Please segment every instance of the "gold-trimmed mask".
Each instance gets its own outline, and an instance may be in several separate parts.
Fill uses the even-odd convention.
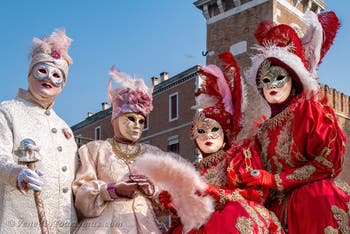
[[[270,65],[272,64],[269,60],[265,60],[262,64],[259,70],[258,79],[258,88],[266,89],[275,88],[280,88],[284,86],[291,78],[291,76],[289,72],[285,69],[279,66]]]

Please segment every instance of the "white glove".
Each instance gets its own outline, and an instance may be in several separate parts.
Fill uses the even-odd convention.
[[[37,191],[41,191],[41,185],[43,185],[43,182],[41,177],[39,177],[43,174],[38,171],[36,171],[36,172],[27,168],[25,168],[21,170],[17,178],[17,183],[20,190],[28,191],[30,189]]]

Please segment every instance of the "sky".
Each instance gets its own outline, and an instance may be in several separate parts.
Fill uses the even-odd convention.
[[[107,94],[108,73],[111,66],[115,65],[118,69],[136,77],[143,77],[148,85],[151,85],[151,77],[157,76],[164,71],[169,72],[169,78],[196,65],[205,65],[205,59],[202,55],[202,51],[206,51],[206,23],[201,11],[193,5],[194,0],[130,0],[126,1],[118,0],[73,0],[48,1],[38,0],[33,1],[11,0],[3,0],[0,4],[0,51],[2,51],[0,58],[0,101],[11,99],[16,96],[18,88],[27,88],[27,71],[30,61],[28,56],[33,37],[39,37],[43,35],[50,35],[55,28],[65,28],[67,35],[74,39],[69,52],[74,61],[69,71],[67,86],[56,100],[54,110],[71,126],[78,123],[86,118],[89,111],[95,113],[102,110],[101,102],[109,102]],[[334,10],[341,20],[342,24],[333,46],[323,60],[319,70],[319,81],[350,96],[350,77],[347,70],[350,52],[349,40],[350,36],[350,16],[348,12],[350,1],[344,0],[326,0],[327,10]]]

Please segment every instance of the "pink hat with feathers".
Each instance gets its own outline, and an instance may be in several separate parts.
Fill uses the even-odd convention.
[[[153,87],[149,88],[145,84],[142,78],[132,78],[127,74],[119,71],[113,66],[110,71],[109,74],[111,78],[108,85],[108,92],[109,98],[112,104],[113,111],[112,112],[112,120],[124,113],[128,113],[130,112],[142,114],[144,116],[148,115],[153,109],[152,100]],[[113,81],[119,84],[120,86],[119,88],[113,89]]]
[[[71,38],[67,37],[64,29],[55,29],[53,33],[49,36],[44,36],[42,39],[36,38],[33,39],[33,45],[32,49],[30,53],[31,58],[31,62],[28,74],[32,73],[31,72],[33,67],[37,64],[41,62],[45,62],[50,63],[56,66],[61,69],[64,74],[65,78],[65,83],[66,81],[69,67],[73,62],[71,57],[69,56],[68,51],[72,41],[74,41]]]

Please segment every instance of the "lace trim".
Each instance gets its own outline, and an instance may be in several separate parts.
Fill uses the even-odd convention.
[[[285,121],[289,118],[292,112],[290,107],[289,106],[286,108],[281,112],[274,117],[265,121],[264,126],[269,129],[276,129],[278,127],[282,126]]]
[[[200,170],[203,170],[205,168],[211,167],[221,161],[225,158],[226,152],[224,150],[220,150],[204,158],[200,161],[199,166]]]

